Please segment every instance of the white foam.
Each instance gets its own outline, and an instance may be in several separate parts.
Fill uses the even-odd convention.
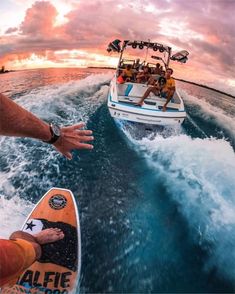
[[[33,195],[37,186],[45,192],[54,185],[51,179],[51,175],[55,176],[60,173],[58,160],[61,156],[51,147],[41,142],[29,139],[23,139],[4,137],[0,137],[0,165],[1,169],[0,174],[0,211],[1,235],[6,237],[13,231],[19,229],[32,207],[32,203],[37,195]],[[29,93],[17,98],[15,101],[25,108],[33,112],[38,116],[49,121],[53,120],[66,125],[72,124],[81,121],[87,122],[91,114],[105,101],[108,91],[107,85],[111,78],[111,74],[101,74],[97,75],[92,75],[80,81],[72,81],[65,84],[55,85],[51,85],[34,89]],[[27,194],[32,190],[34,191],[31,196]],[[36,167],[38,163],[40,168]],[[30,201],[23,200],[30,199]]]
[[[157,180],[163,183],[170,196],[179,206],[181,212],[191,228],[191,232],[195,242],[204,248],[210,244],[211,248],[209,260],[205,260],[205,269],[209,269],[214,266],[218,267],[221,274],[225,275],[231,279],[235,285],[235,199],[234,195],[235,187],[235,157],[233,149],[227,141],[213,138],[199,139],[193,139],[185,135],[172,136],[165,138],[159,134],[153,139],[144,138],[140,141],[134,140],[127,134],[134,144],[140,154],[145,157],[150,167],[156,171],[156,176]]]
[[[234,141],[235,139],[235,125],[234,116],[229,111],[231,107],[233,107],[235,112],[235,105],[230,103],[229,101],[226,101],[225,109],[224,110],[220,107],[217,107],[213,105],[207,101],[201,98],[200,99],[194,96],[189,94],[185,91],[181,89],[179,92],[182,96],[184,100],[188,105],[192,105],[196,106],[199,110],[201,118],[202,118],[206,121],[211,121],[212,119],[214,123],[215,123],[220,127],[224,129],[230,134]]]
[[[29,93],[18,98],[15,101],[28,110],[30,110],[41,118],[45,120],[57,121],[62,118],[56,113],[64,111],[67,115],[66,120],[67,124],[78,122],[82,119],[85,123],[89,119],[89,115],[97,109],[106,99],[108,91],[108,84],[111,78],[111,73],[105,74],[91,75],[82,80],[76,81],[71,81],[64,84],[50,85],[41,87],[34,89]],[[96,99],[96,103],[91,103],[92,99]],[[79,109],[75,107],[76,105],[80,108]]]
[[[7,238],[11,235],[10,234],[17,230],[20,230],[26,218],[29,214],[33,207],[33,205],[30,201],[26,201],[15,195],[11,199],[7,199],[5,196],[0,194],[0,217],[1,229],[0,236],[3,238]]]

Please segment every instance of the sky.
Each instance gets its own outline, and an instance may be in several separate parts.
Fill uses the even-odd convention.
[[[117,54],[106,52],[107,44],[114,39],[127,40],[150,40],[170,46],[174,52],[184,49],[189,52],[189,61],[184,65],[171,62],[171,66],[174,70],[175,77],[198,82],[235,94],[235,25],[234,21],[235,9],[235,0],[117,0],[50,0],[46,1],[34,0],[1,0],[0,5],[0,66],[4,65],[8,69],[25,69],[54,67],[117,66]]]

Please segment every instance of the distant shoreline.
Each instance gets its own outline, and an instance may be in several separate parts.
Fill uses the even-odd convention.
[[[102,67],[90,66],[86,68],[92,68],[105,69],[110,69],[114,70],[117,68],[115,67],[105,67],[107,66]]]
[[[0,74],[4,74],[16,71],[14,70],[4,70],[6,71],[1,72],[3,71],[0,71]]]
[[[186,80],[182,79],[174,78],[175,80],[180,81],[191,84],[204,88],[211,90],[216,92],[230,97],[235,99],[235,96],[226,92],[210,87],[202,84],[200,84]]]

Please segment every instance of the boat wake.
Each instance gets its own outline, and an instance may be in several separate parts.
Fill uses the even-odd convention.
[[[54,186],[65,188],[69,188],[69,184],[67,180],[68,173],[72,174],[76,173],[70,163],[59,154],[52,147],[35,140],[18,138],[0,137],[0,202],[0,210],[1,236],[8,237],[11,232],[19,228],[34,205],[47,190]],[[68,125],[77,123],[81,121],[89,124],[89,119],[105,100],[108,92],[108,83],[110,80],[110,74],[101,74],[99,75],[91,75],[84,79],[79,81],[73,81],[59,85],[52,85],[36,88],[26,94],[16,97],[15,101],[44,120],[50,122],[52,121],[61,125]],[[14,207],[14,217],[12,217],[12,207]],[[78,157],[77,151],[73,156]],[[66,170],[71,168],[70,173]]]
[[[230,142],[235,149],[235,125],[234,121],[235,109],[235,102],[231,97],[229,101],[223,101],[223,105],[221,101],[217,104],[213,96],[209,101],[203,97],[198,98],[198,97],[189,94],[183,90],[179,90],[184,100],[187,113],[187,119],[184,125],[184,128],[188,134],[195,136],[195,127],[199,132],[199,134],[196,132],[199,137],[201,132],[201,137],[211,137],[222,138]]]
[[[82,120],[95,132],[94,152],[88,153],[74,152],[74,160],[69,161],[62,157],[51,147],[35,140],[0,137],[0,210],[1,236],[6,237],[20,227],[33,206],[46,191],[55,186],[72,190],[78,198],[81,211],[81,224],[84,246],[82,287],[88,292],[108,291],[123,292],[139,291],[141,286],[144,292],[173,292],[176,288],[180,292],[189,292],[196,289],[202,292],[209,289],[208,280],[212,277],[212,291],[219,285],[224,290],[224,281],[216,283],[217,277],[231,280],[235,287],[235,219],[234,215],[235,203],[233,192],[235,188],[235,164],[234,149],[235,127],[232,118],[232,113],[205,100],[193,96],[182,90],[181,94],[184,98],[188,116],[182,127],[173,127],[150,129],[119,121],[114,124],[105,105],[111,75],[90,75],[83,80],[37,88],[14,98],[17,102],[43,119],[63,125],[77,123]],[[225,284],[225,289],[230,289],[230,283]],[[103,185],[108,178],[110,185]],[[199,275],[194,285],[195,277],[195,273]],[[192,242],[196,248],[189,248]],[[180,232],[181,225],[185,227]]]
[[[231,145],[235,137],[235,124],[231,117],[224,111],[206,102],[184,93],[188,114],[187,122],[179,129],[166,129],[164,133],[158,131],[144,138],[134,137],[131,129],[121,125],[122,130],[140,156],[145,158],[148,165],[154,171],[157,184],[162,182],[169,198],[176,203],[178,210],[188,224],[190,234],[195,243],[206,253],[204,268],[207,272],[215,270],[226,279],[230,279],[235,286],[235,218],[234,214],[235,206],[234,192],[235,188],[235,160],[234,151]],[[209,123],[213,124],[213,129],[207,127]],[[201,134],[196,138],[190,134]],[[212,129],[217,130],[212,133]]]

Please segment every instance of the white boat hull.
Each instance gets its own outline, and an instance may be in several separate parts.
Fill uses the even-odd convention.
[[[116,104],[115,107],[109,107],[109,111],[111,116],[114,118],[128,121],[141,123],[145,124],[156,125],[163,125],[161,126],[168,125],[177,125],[182,124],[185,118],[186,114],[185,112],[180,114],[182,116],[178,116],[172,117],[162,116],[159,114],[157,115],[139,114],[125,110],[120,109]]]

